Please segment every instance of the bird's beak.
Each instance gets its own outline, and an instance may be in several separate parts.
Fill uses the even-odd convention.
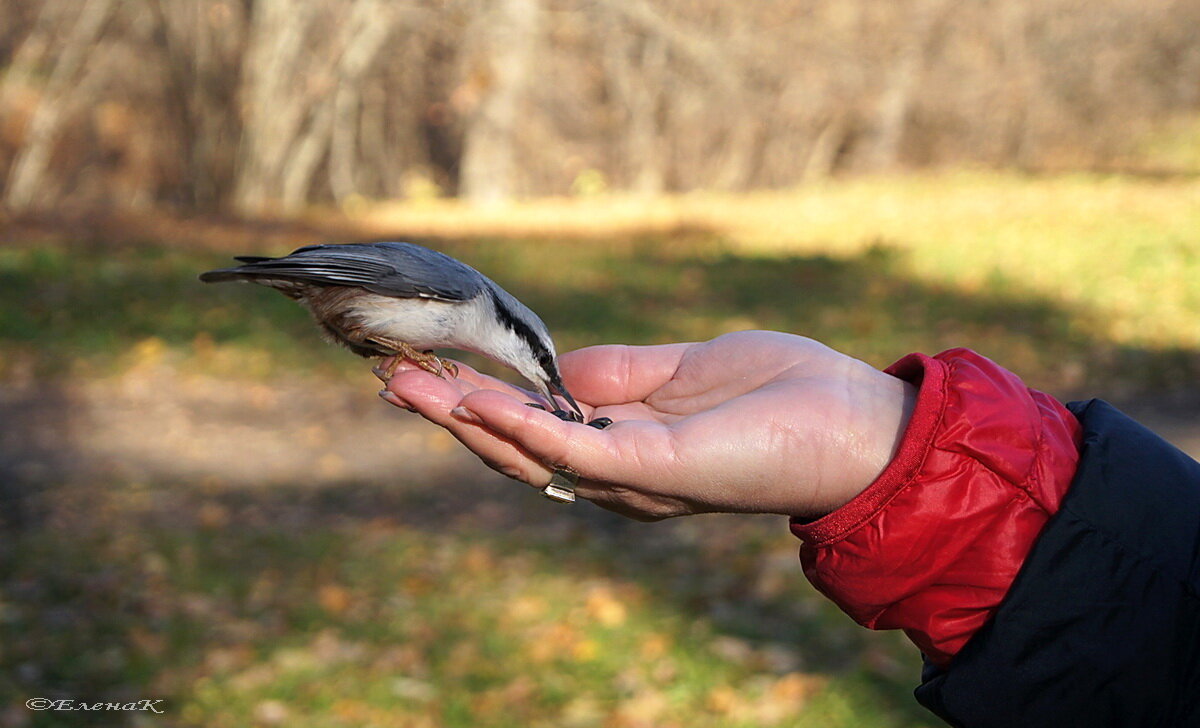
[[[552,395],[555,394],[562,396],[568,402],[571,407],[579,416],[581,422],[585,419],[581,409],[572,396],[561,383],[551,382],[547,382],[547,388]]]

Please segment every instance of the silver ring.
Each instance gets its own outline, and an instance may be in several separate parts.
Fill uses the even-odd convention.
[[[578,483],[579,475],[568,469],[555,469],[552,476],[550,483],[541,490],[542,495],[554,501],[564,503],[573,503],[576,499],[574,488]]]

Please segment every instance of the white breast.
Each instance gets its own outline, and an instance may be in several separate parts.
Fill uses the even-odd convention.
[[[481,324],[486,325],[492,318],[479,297],[463,302],[449,302],[424,298],[395,298],[372,294],[368,294],[356,298],[349,314],[360,321],[365,330],[374,334],[404,341],[419,350],[438,348],[454,348],[477,351],[480,347]]]

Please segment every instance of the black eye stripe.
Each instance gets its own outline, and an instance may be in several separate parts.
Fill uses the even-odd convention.
[[[517,318],[498,296],[489,288],[489,293],[498,317],[501,323],[529,345],[530,349],[535,355],[539,365],[555,384],[559,384],[559,376],[554,358],[532,329],[523,321]]]

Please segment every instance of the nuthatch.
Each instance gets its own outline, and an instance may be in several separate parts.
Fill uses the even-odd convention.
[[[403,358],[439,376],[448,368],[456,375],[456,369],[428,351],[435,348],[454,348],[478,353],[512,368],[536,385],[552,404],[560,394],[583,419],[581,410],[562,383],[553,342],[546,326],[536,314],[494,282],[462,262],[441,253],[410,243],[385,242],[368,244],[332,244],[305,246],[284,257],[236,256],[241,266],[204,272],[199,279],[206,282],[249,281],[274,288],[305,305],[331,339],[363,357],[396,357],[380,378],[389,379]]]

